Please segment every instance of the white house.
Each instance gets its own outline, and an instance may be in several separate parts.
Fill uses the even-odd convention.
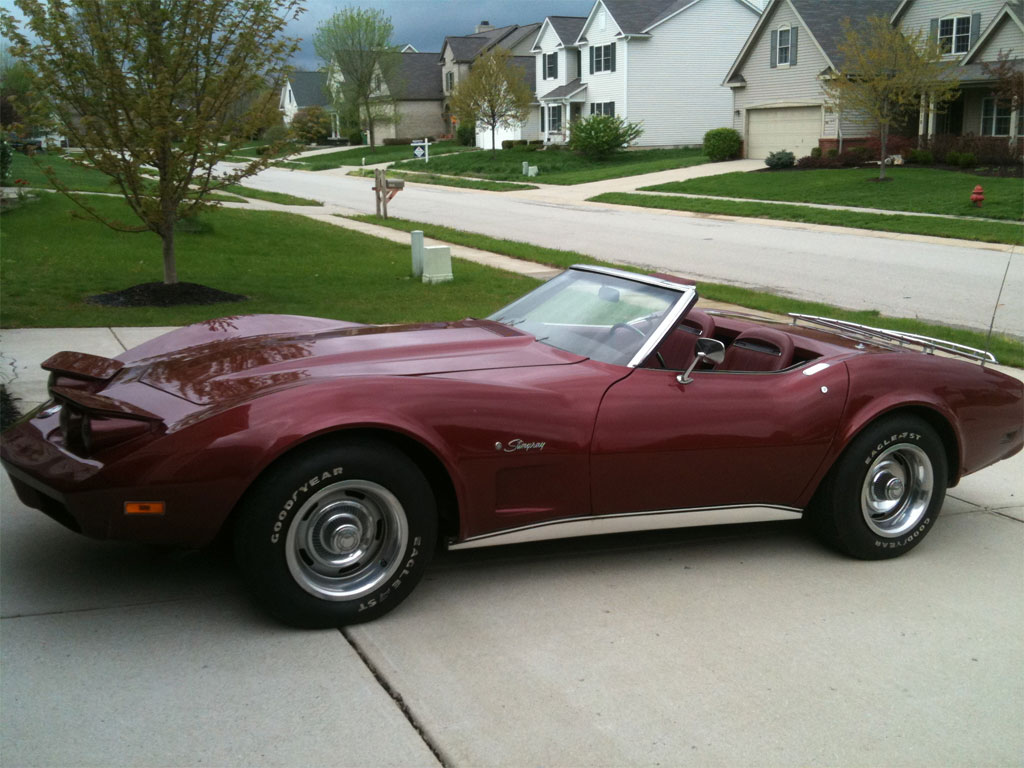
[[[540,136],[547,142],[565,142],[572,119],[597,113],[617,115],[630,122],[641,123],[645,132],[635,144],[642,146],[700,145],[707,130],[732,124],[731,93],[720,85],[759,17],[759,4],[745,0],[597,0],[582,24],[570,17],[553,17],[545,21],[534,47],[537,71],[537,90],[541,111]]]

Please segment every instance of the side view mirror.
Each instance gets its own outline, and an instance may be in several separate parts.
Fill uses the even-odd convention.
[[[681,384],[688,384],[693,381],[691,374],[698,362],[706,360],[716,364],[722,363],[725,356],[725,347],[724,343],[716,339],[703,337],[697,340],[696,347],[696,356],[685,372],[677,376],[677,381]]]

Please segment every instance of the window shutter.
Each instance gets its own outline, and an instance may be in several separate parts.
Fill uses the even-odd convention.
[[[610,44],[610,52],[611,70],[612,72],[616,71],[616,45],[614,42]]]
[[[794,66],[797,64],[798,34],[798,27],[792,27],[790,31],[790,66]]]
[[[606,114],[615,115],[615,105],[614,101],[607,103],[606,108]]]
[[[550,55],[553,57],[553,68],[552,66],[553,72],[552,77],[556,79],[558,78],[558,56],[557,52]]]
[[[971,20],[969,49],[973,49],[979,36],[981,21],[981,13],[975,13],[971,15]]]
[[[540,109],[540,129],[541,133],[545,133],[545,107],[542,106]]]
[[[595,50],[593,46],[588,46],[590,60],[589,61],[589,70],[591,75],[594,74],[594,58]]]
[[[777,68],[778,44],[778,31],[773,29],[771,33],[770,52],[770,68]]]
[[[939,20],[938,18],[934,18],[930,20],[930,40],[937,42],[938,40]]]

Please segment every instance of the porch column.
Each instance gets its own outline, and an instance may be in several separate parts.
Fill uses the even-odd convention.
[[[934,138],[936,127],[936,106],[933,98],[929,97],[928,131],[929,142]]]
[[[1020,109],[1020,105],[1018,100],[1015,98],[1011,104],[1011,112],[1009,132],[1009,143],[1013,144],[1017,137],[1019,128],[1018,121]]]
[[[927,121],[927,106],[926,95],[922,94],[920,99],[917,144],[917,148],[920,149],[923,147],[923,141],[925,136]]]

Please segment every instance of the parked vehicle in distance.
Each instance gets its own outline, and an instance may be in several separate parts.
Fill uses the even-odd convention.
[[[855,558],[876,559],[898,556],[918,545],[935,523],[947,490],[961,478],[1022,450],[1022,383],[984,365],[992,357],[961,346],[822,318],[794,316],[789,324],[695,308],[697,289],[676,279],[577,265],[484,320],[408,325],[369,325],[308,317],[263,315],[220,318],[173,331],[111,359],[64,351],[46,361],[51,399],[5,433],[0,455],[21,500],[85,536],[196,547],[231,536],[241,571],[258,600],[275,616],[298,627],[337,626],[375,618],[394,608],[417,585],[438,544],[456,548],[619,531],[805,517],[825,542]]]

